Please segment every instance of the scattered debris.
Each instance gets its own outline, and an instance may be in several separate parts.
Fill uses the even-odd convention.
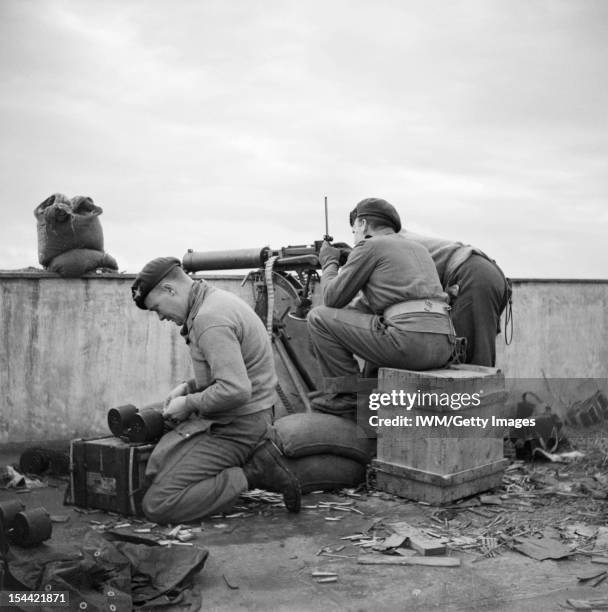
[[[399,533],[395,533],[384,540],[383,545],[386,549],[397,548],[401,547],[405,543],[408,538],[408,536]]]
[[[436,567],[459,567],[461,563],[460,559],[456,557],[439,556],[435,557],[424,557],[414,556],[410,557],[392,556],[361,556],[357,558],[357,564],[370,565],[407,565],[409,566],[416,565]]]
[[[178,525],[173,528],[169,529],[166,533],[167,536],[171,538],[175,538],[180,532],[183,528],[182,525]]]
[[[70,518],[69,515],[50,515],[50,518],[51,522],[56,523],[64,523],[68,522]]]
[[[440,555],[444,555],[446,551],[445,541],[443,538],[435,539],[430,538],[422,530],[410,525],[404,521],[397,523],[392,523],[388,526],[399,536],[402,536],[406,539],[409,546],[424,556]]]
[[[46,487],[47,484],[35,478],[28,478],[17,470],[12,465],[0,466],[0,487],[7,489],[16,489],[17,493],[25,492],[34,489]]]
[[[596,536],[593,551],[596,552],[601,551],[608,550],[608,528],[603,526],[596,527]]]
[[[158,543],[159,545],[164,546],[170,547],[174,545],[185,546],[193,546],[193,543],[189,542],[183,542],[176,540],[159,540]]]
[[[470,507],[466,508],[467,511],[476,515],[479,516],[486,518],[493,518],[493,516],[491,513]]]
[[[248,500],[254,501],[263,502],[273,505],[283,505],[283,499],[282,494],[269,492],[259,489],[254,489],[249,491],[248,491],[241,494],[241,498]]]
[[[608,610],[608,597],[601,598],[597,598],[588,600],[582,600],[568,599],[566,602],[570,609],[579,610]]]
[[[600,528],[584,524],[585,523],[577,523],[575,524],[566,526],[565,530],[568,537],[572,538],[576,538],[577,536],[581,536],[585,538],[592,538],[599,534],[599,530],[605,529],[601,527]],[[600,542],[598,537],[596,540],[595,547],[597,548]],[[604,545],[608,545],[608,542],[602,544],[602,548]]]
[[[578,577],[578,581],[581,583],[588,583],[591,587],[595,588],[605,580],[608,576],[608,571],[603,571],[597,574],[597,572],[589,576],[582,577]]]
[[[239,586],[235,584],[234,584],[228,580],[225,574],[222,574],[222,577],[225,583],[229,589],[234,590],[238,590],[239,588]]]
[[[585,455],[579,451],[571,451],[559,453],[552,453],[540,448],[535,448],[532,455],[540,455],[552,462],[556,462],[565,463],[582,459]]]
[[[592,563],[604,565],[608,565],[608,557],[601,557],[597,556],[599,557],[592,557],[591,560]]]
[[[503,506],[503,501],[499,495],[481,495],[479,498],[481,504],[488,505],[496,505]]]
[[[558,540],[553,538],[545,538],[541,539],[530,537],[518,538],[517,542],[512,547],[525,555],[540,561],[548,559],[561,559],[575,554],[572,548],[564,545]]]
[[[584,460],[566,464],[514,461],[505,471],[502,488],[492,492],[440,507],[430,507],[425,512],[427,521],[416,525],[425,538],[437,538],[446,550],[478,552],[475,562],[494,557],[507,550],[517,550],[534,558],[561,558],[575,554],[600,557],[608,554],[608,528],[602,527],[608,519],[608,509],[605,504],[608,494],[608,477],[603,478],[595,462],[591,466],[588,452]],[[385,547],[382,540],[375,544],[376,550],[394,555],[405,549]],[[550,534],[547,530],[547,524],[556,527]],[[365,542],[358,536],[352,536],[351,540]],[[608,448],[601,454],[608,461]]]
[[[595,572],[592,574],[588,576],[581,576],[577,577],[578,581],[583,583],[600,577],[601,576],[608,574],[605,570],[600,572]]]

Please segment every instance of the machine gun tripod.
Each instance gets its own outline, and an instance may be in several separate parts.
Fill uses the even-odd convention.
[[[322,378],[317,361],[312,351],[306,323],[306,316],[311,308],[321,303],[319,276],[320,265],[318,256],[323,240],[319,240],[310,245],[287,246],[274,250],[269,247],[248,249],[212,251],[204,252],[188,250],[182,261],[183,270],[191,272],[250,269],[242,284],[251,282],[254,289],[253,301],[255,311],[265,323],[273,342],[276,367],[280,383],[278,391],[286,412],[310,411],[309,394],[320,389]],[[345,262],[351,248],[346,244],[335,244],[341,251],[341,263]]]

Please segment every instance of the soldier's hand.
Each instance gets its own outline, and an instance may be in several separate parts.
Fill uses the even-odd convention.
[[[173,422],[180,422],[186,420],[190,415],[191,410],[187,407],[186,402],[187,401],[185,396],[180,396],[171,400],[163,409],[162,414],[164,418]]]
[[[332,245],[340,250],[340,254],[339,261],[339,265],[342,266],[346,263],[346,261],[352,250],[351,246],[344,242],[336,242]]]
[[[322,268],[324,268],[331,263],[339,265],[340,257],[340,249],[333,246],[328,242],[324,241],[321,246],[318,257]]]
[[[167,396],[164,401],[164,407],[167,407],[170,401],[178,397],[187,395],[189,390],[187,382],[182,382],[171,390]]]

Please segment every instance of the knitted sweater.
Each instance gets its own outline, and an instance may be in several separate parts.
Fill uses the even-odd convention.
[[[275,387],[277,382],[270,340],[262,322],[250,306],[237,296],[201,281],[201,295],[194,305],[188,319],[187,336],[194,372],[194,381],[189,382],[191,392],[187,396],[187,405],[201,416],[212,419],[245,415],[271,408],[275,401]]]

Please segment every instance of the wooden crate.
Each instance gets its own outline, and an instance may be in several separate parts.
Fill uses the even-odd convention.
[[[111,511],[127,515],[142,515],[141,502],[147,461],[154,447],[154,444],[140,444],[128,443],[116,437],[110,436],[93,439],[82,439],[72,440],[70,448],[71,478],[70,484],[71,494],[70,502],[76,506]]]
[[[508,462],[503,456],[503,427],[492,426],[492,416],[503,417],[506,394],[503,373],[496,369],[469,365],[458,365],[444,369],[420,372],[383,368],[379,370],[378,391],[388,393],[402,390],[413,394],[436,393],[439,398],[445,399],[447,394],[478,394],[479,405],[455,410],[441,403],[417,402],[410,412],[405,407],[392,405],[378,408],[378,418],[410,417],[412,421],[408,426],[382,426],[377,429],[378,439],[377,458],[372,463],[376,473],[376,488],[404,497],[431,503],[445,503],[495,487],[501,484],[504,469]],[[466,419],[489,419],[487,426],[458,427],[448,423],[432,426],[416,421],[417,416],[447,418],[457,416]]]

